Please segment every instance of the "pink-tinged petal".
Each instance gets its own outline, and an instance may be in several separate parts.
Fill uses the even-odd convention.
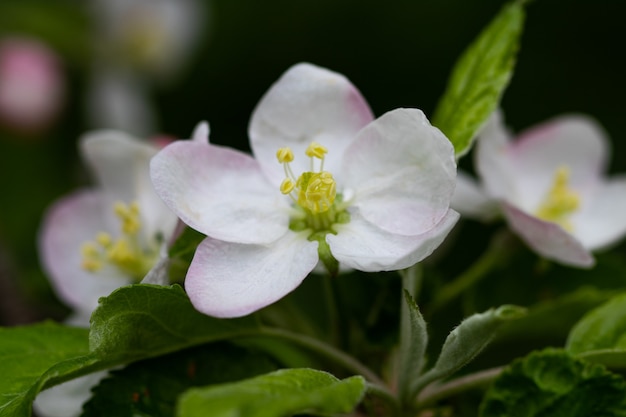
[[[198,123],[194,129],[192,136],[192,140],[197,142],[204,143],[209,143],[210,127],[207,121],[203,121]]]
[[[580,267],[590,267],[594,265],[594,259],[590,252],[584,248],[580,241],[573,236],[556,223],[544,221],[528,214],[507,203],[503,203],[503,212],[512,230],[519,235],[522,240],[541,256],[558,262],[563,264]]]
[[[118,287],[129,284],[131,280],[112,267],[93,273],[86,271],[81,267],[82,261],[81,247],[85,242],[93,241],[98,232],[104,231],[116,235],[115,231],[110,229],[103,211],[105,198],[101,193],[82,189],[54,203],[46,212],[39,236],[39,251],[43,267],[50,277],[52,285],[59,298],[79,311],[90,312],[97,306],[98,298],[109,294]]]
[[[425,233],[437,225],[446,214],[455,188],[456,165],[453,148],[448,139],[436,128],[431,125],[421,111],[416,109],[398,109],[387,113],[368,125],[358,133],[355,140],[346,151],[343,165],[345,182],[338,187],[343,185],[354,193],[353,206],[358,207],[364,218],[382,229],[392,233],[410,236]]]
[[[483,221],[488,221],[494,218],[499,213],[499,203],[494,199],[487,195],[485,191],[479,186],[475,180],[463,171],[458,171],[455,191],[451,203],[451,207],[455,210],[459,212],[462,216]]]
[[[177,217],[163,202],[155,192],[150,177],[150,159],[160,151],[158,147],[118,131],[104,130],[86,134],[81,139],[80,146],[84,155],[102,187],[110,199],[110,204],[119,201],[128,204],[135,201],[139,203],[142,223],[142,233],[149,242],[159,233],[166,239],[170,238],[176,226]],[[111,204],[108,209],[113,209]]]
[[[308,241],[305,234],[299,234],[289,231],[280,239],[270,245],[248,245],[225,242],[208,238],[198,246],[185,280],[185,288],[193,305],[201,312],[208,315],[227,318],[243,316],[251,313],[275,302],[294,290],[313,269],[318,261],[317,242]]]
[[[257,162],[250,156],[232,149],[190,141],[177,141],[164,149],[151,161],[151,177],[157,193],[174,212],[189,226],[213,238],[233,242],[252,244],[264,244],[272,242],[283,236],[288,229],[289,215],[288,199],[266,181]]]
[[[615,177],[600,184],[588,195],[583,196],[583,205],[579,213],[575,213],[571,219],[573,226],[573,233],[581,242],[585,248],[592,250],[608,246],[614,243],[626,234],[626,176]]]
[[[390,233],[383,230],[370,223],[357,212],[353,212],[349,223],[336,226],[337,235],[328,234],[326,238],[332,253],[342,266],[348,267],[367,272],[386,271],[402,269],[411,266],[427,257],[440,245],[459,218],[459,214],[449,209],[446,214],[438,224],[426,233],[414,236],[407,236]]]
[[[494,198],[510,201],[518,201],[516,190],[516,181],[515,174],[511,169],[510,163],[508,160],[507,152],[510,142],[511,135],[504,124],[503,116],[501,111],[495,111],[479,134],[476,145],[475,158],[475,163],[476,169],[481,179],[487,194]]]
[[[249,127],[249,133],[252,149],[263,170],[273,184],[279,185],[284,177],[283,167],[276,160],[276,151],[283,147],[291,147],[295,157],[291,167],[296,174],[309,170],[309,158],[305,156],[304,151],[311,142],[315,141],[328,148],[325,163],[325,169],[337,177],[343,152],[359,130],[373,119],[372,112],[358,90],[343,75],[306,63],[301,63],[290,68],[268,91],[254,110]]]
[[[506,161],[509,165],[509,169],[515,177],[518,196],[516,204],[529,211],[536,209],[553,183],[556,170],[560,167],[567,167],[569,171],[569,184],[574,189],[583,189],[595,185],[606,167],[609,150],[609,142],[601,127],[591,119],[581,116],[563,116],[538,126],[521,134],[517,140],[508,148]]]

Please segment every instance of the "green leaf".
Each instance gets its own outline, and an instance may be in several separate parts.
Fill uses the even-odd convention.
[[[91,331],[49,323],[0,330],[0,376],[0,390],[4,395],[0,399],[0,417],[20,417],[30,415],[30,405],[40,390],[82,375],[147,358],[158,356],[189,347],[247,334],[257,326],[251,319],[222,320],[206,316],[195,310],[183,290],[177,285],[169,287],[140,284],[120,288],[107,297],[101,298],[99,306],[91,316]]]
[[[505,416],[526,417],[588,417],[592,416],[613,417],[626,417],[626,381],[621,377],[608,371],[602,366],[573,358],[562,350],[548,349],[540,352],[534,352],[525,358],[515,361],[496,379],[484,398],[480,408],[480,417],[501,417]]]
[[[212,417],[242,416],[251,417],[281,417],[303,412],[316,413],[350,413],[362,399],[366,389],[365,381],[360,375],[340,380],[325,372],[309,369],[286,369],[239,382],[201,388],[191,389],[180,397],[177,413],[177,417],[205,417],[208,409]]]
[[[524,317],[503,326],[499,333],[498,342],[508,343],[518,345],[526,343],[544,343],[548,341],[555,345],[562,345],[565,340],[570,329],[590,310],[604,303],[616,292],[599,289],[587,286],[553,299],[544,300],[528,308],[528,314]]]
[[[93,364],[94,360],[88,356],[88,330],[64,326],[50,322],[45,322],[32,325],[8,328],[0,328],[0,391],[0,416],[13,417],[29,416],[31,404],[39,391],[45,387],[66,380],[66,375],[71,375],[82,368],[86,368]]]
[[[478,37],[465,51],[456,63],[448,82],[447,88],[434,113],[433,124],[443,131],[453,144],[457,158],[469,151],[475,136],[499,104],[502,95],[512,76],[524,20],[524,12],[521,2],[513,2],[503,8],[493,21],[486,27]]]
[[[404,290],[405,301],[406,303],[402,311],[403,317],[403,325],[407,327],[402,330],[400,340],[399,367],[398,371],[399,375],[399,380],[398,380],[402,401],[409,401],[415,392],[417,377],[421,372],[425,363],[425,356],[428,340],[427,325],[414,299],[408,291]]]
[[[608,366],[626,368],[626,292],[617,296],[586,314],[572,329],[566,343],[566,349],[572,354],[591,361],[602,363]]]
[[[250,317],[238,319],[218,319],[201,314],[193,307],[184,291],[177,285],[167,287],[144,284],[138,284],[117,289],[109,296],[101,299],[98,308],[92,313],[89,340],[90,350],[99,357],[119,364],[160,355],[196,345],[245,335],[247,330],[258,328]]]
[[[445,341],[440,354],[434,366],[417,380],[415,384],[416,390],[415,395],[422,388],[431,382],[448,377],[474,359],[492,340],[501,326],[508,321],[517,319],[526,315],[526,310],[521,307],[510,305],[505,305],[495,309],[491,309],[483,313],[475,314],[467,318],[449,334]]]
[[[84,405],[82,417],[130,417],[141,415],[156,417],[160,416],[165,417],[173,416],[177,397],[191,387],[234,381],[273,371],[278,366],[265,355],[223,342],[193,348],[156,358],[140,361],[120,370],[113,371],[94,388],[92,398]]]

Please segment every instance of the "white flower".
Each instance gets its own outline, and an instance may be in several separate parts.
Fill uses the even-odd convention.
[[[363,97],[346,78],[336,73],[308,64],[299,64],[288,70],[266,94],[254,111],[249,128],[253,157],[238,151],[218,146],[179,142],[169,145],[152,160],[151,172],[156,191],[186,224],[208,236],[198,247],[186,278],[185,287],[195,308],[206,314],[221,317],[242,316],[275,302],[297,287],[321,259],[329,266],[335,258],[342,266],[367,271],[395,270],[408,267],[428,256],[441,242],[458,219],[458,213],[449,210],[456,169],[452,146],[444,135],[430,124],[422,112],[414,109],[400,109],[389,112],[375,120]]]
[[[171,239],[177,224],[177,218],[163,203],[153,190],[149,175],[149,161],[161,148],[117,131],[98,131],[81,137],[80,149],[84,158],[95,175],[98,186],[79,190],[55,202],[46,213],[39,239],[41,261],[60,299],[73,308],[76,314],[88,317],[97,305],[98,298],[105,296],[118,287],[141,280],[159,260],[162,249]],[[195,136],[206,136],[209,127],[201,124]]]
[[[50,207],[45,216],[39,239],[41,261],[59,298],[74,309],[74,314],[67,320],[67,324],[82,327],[89,327],[89,319],[100,297],[106,296],[118,287],[142,280],[165,284],[167,279],[165,268],[167,243],[173,238],[178,221],[176,216],[167,208],[154,192],[149,177],[149,161],[161,148],[116,131],[100,131],[85,135],[79,144],[82,154],[93,170],[99,186],[78,191],[60,199]],[[108,372],[103,370],[54,387],[39,394],[34,404],[38,414],[48,417],[70,417],[80,415],[82,404],[91,397],[90,391]],[[208,124],[200,123],[194,132],[193,141],[208,143]]]
[[[533,249],[543,257],[573,266],[588,267],[593,265],[594,259],[590,252],[614,243],[626,233],[626,178],[622,176],[608,179],[604,177],[609,157],[609,142],[603,130],[591,119],[581,116],[562,116],[522,133],[512,142],[510,134],[504,129],[501,116],[496,114],[480,135],[477,144],[475,164],[483,185],[482,189],[463,176],[459,180],[452,207],[471,217],[488,217],[498,205],[512,230]]]

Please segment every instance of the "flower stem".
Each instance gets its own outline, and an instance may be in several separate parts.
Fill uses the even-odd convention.
[[[428,307],[430,314],[434,313],[452,301],[462,293],[479,282],[483,278],[492,270],[499,265],[504,263],[509,252],[510,244],[510,235],[506,231],[495,235],[486,251],[479,257],[477,261],[473,264],[463,273],[444,286],[437,294],[433,301]]]
[[[433,384],[425,388],[419,395],[417,400],[419,408],[425,408],[433,405],[441,400],[462,392],[475,388],[487,385],[500,375],[505,367],[496,367],[469,374],[452,380],[444,384],[438,385]]]
[[[277,328],[263,327],[253,333],[244,334],[247,336],[262,336],[271,337],[288,341],[306,348],[327,358],[342,366],[346,369],[361,375],[371,382],[381,387],[385,387],[385,382],[373,371],[355,358],[336,348],[317,339],[308,336]]]
[[[386,402],[390,407],[392,412],[391,416],[399,416],[401,413],[401,409],[399,404],[397,400],[391,393],[391,392],[384,387],[374,383],[368,382],[367,385],[367,393],[376,397],[380,398]]]
[[[339,315],[333,279],[335,276],[329,273],[323,277],[323,284],[326,303],[330,337],[329,338],[330,342],[335,346],[340,346],[341,335],[340,328]]]

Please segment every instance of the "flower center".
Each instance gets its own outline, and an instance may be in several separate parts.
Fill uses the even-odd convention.
[[[319,241],[318,251],[320,258],[330,272],[336,273],[338,266],[331,253],[324,237],[329,233],[336,234],[333,225],[349,222],[350,216],[347,210],[347,205],[343,200],[342,195],[337,193],[335,180],[330,172],[324,170],[324,159],[327,152],[327,148],[313,141],[304,152],[310,159],[310,171],[303,172],[296,178],[289,164],[293,161],[294,157],[292,150],[287,147],[279,149],[276,154],[279,163],[283,164],[286,176],[280,187],[282,193],[291,197],[295,209],[290,221],[290,229],[294,231],[309,231],[308,241]]]
[[[119,202],[114,205],[114,212],[120,223],[120,237],[115,241],[109,233],[101,232],[97,234],[95,240],[84,243],[81,248],[82,258],[82,268],[90,272],[95,273],[103,269],[104,265],[111,265],[127,275],[138,281],[142,279],[147,274],[158,258],[158,238],[152,248],[146,249],[140,244],[139,233],[141,226],[139,205],[135,202],[129,205]]]
[[[580,207],[580,196],[568,185],[569,181],[570,172],[568,168],[563,166],[556,170],[552,186],[537,210],[536,215],[541,219],[554,222],[562,226],[566,231],[573,231],[573,226],[568,218],[573,213]]]

